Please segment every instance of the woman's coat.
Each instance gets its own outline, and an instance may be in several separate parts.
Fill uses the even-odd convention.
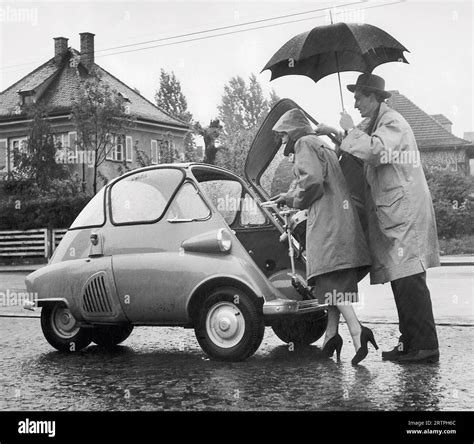
[[[294,185],[286,195],[286,203],[289,207],[308,210],[306,239],[307,279],[337,270],[367,266],[371,263],[368,247],[364,237],[358,216],[352,204],[349,192],[335,152],[326,146],[315,134],[311,126],[301,110],[293,109],[284,114],[273,128],[274,131],[287,133],[294,144],[295,158],[293,171],[296,178]]]

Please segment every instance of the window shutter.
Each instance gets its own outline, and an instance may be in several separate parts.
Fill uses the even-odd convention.
[[[130,136],[126,136],[126,161],[131,162],[133,161],[132,154],[132,137]]]
[[[74,154],[72,155],[75,157],[77,157],[77,132],[69,132],[68,135],[68,144],[70,151],[71,149]]]
[[[108,147],[109,144],[107,143],[106,149],[107,153],[106,155],[106,159],[111,160],[115,159],[114,158],[115,145],[115,141],[113,142],[112,143],[112,147]]]
[[[8,143],[7,139],[0,139],[0,172],[8,170],[7,169],[7,149]]]
[[[158,152],[157,145],[157,141],[155,140],[151,140],[151,163],[153,164],[157,164],[158,162],[158,155],[157,150]]]

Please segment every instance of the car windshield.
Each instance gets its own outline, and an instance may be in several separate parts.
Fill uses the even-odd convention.
[[[156,221],[161,218],[169,203],[183,179],[184,175],[181,170],[174,168],[159,168],[151,170],[141,171],[125,177],[112,185],[111,194],[111,206],[112,220],[114,224],[149,223]]]

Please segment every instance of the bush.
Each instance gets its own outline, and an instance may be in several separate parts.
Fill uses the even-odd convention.
[[[458,254],[473,255],[474,253],[474,235],[467,235],[465,236],[461,236],[457,238],[451,239],[441,238],[439,239],[440,253],[443,255],[460,255]]]
[[[8,205],[2,205],[0,217],[0,230],[24,230],[38,228],[68,228],[90,199],[90,197],[85,195],[80,196],[50,197],[43,196],[28,200],[12,199]]]
[[[3,184],[3,190],[10,193],[1,193],[0,204],[0,230],[23,230],[41,228],[68,228],[91,198],[91,196],[80,191],[80,182],[76,180],[65,180],[55,179],[50,182],[48,190],[42,190],[32,181],[19,181]]]
[[[430,189],[433,201],[439,237],[445,237],[452,238],[461,236],[474,234],[474,178],[469,176],[464,176],[458,173],[450,172],[432,172],[426,174],[428,185]]]

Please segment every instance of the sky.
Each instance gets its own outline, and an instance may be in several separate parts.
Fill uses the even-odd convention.
[[[373,71],[386,79],[386,89],[397,89],[429,114],[444,113],[453,123],[453,133],[462,137],[464,132],[474,130],[473,107],[473,3],[469,0],[459,2],[453,1],[346,0],[338,1],[209,1],[104,1],[100,2],[68,1],[5,2],[0,0],[0,90],[4,90],[54,55],[53,37],[69,37],[69,45],[79,50],[79,32],[95,33],[96,62],[128,85],[136,88],[151,101],[159,86],[159,70],[174,71],[180,81],[194,119],[205,125],[217,115],[225,84],[234,76],[246,77],[256,74],[266,94],[273,88],[279,96],[292,98],[318,121],[338,125],[341,106],[336,74],[315,82],[303,76],[289,76],[270,81],[270,71],[260,72],[272,55],[289,39],[316,26],[329,24],[329,8],[335,21],[367,23],[383,28],[411,51],[405,54],[410,64],[390,63],[378,67]],[[344,86],[357,80],[358,72],[341,73],[345,106],[357,123],[361,118],[353,106],[353,96]],[[170,45],[180,41],[239,31],[247,31]],[[242,26],[244,23],[268,19],[292,14],[293,16]],[[156,42],[117,49],[109,49],[154,40]],[[199,32],[228,26],[233,28],[204,33]],[[200,33],[180,38],[176,36],[190,33]],[[250,30],[258,25],[267,27]],[[167,44],[147,49],[142,48]]]

